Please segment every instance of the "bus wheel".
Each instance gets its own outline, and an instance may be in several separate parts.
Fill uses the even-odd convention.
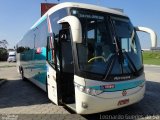
[[[19,65],[18,73],[21,74],[21,67]]]
[[[48,95],[48,85],[47,76],[46,78],[46,91]]]
[[[22,68],[21,70],[21,74],[22,80],[26,80],[25,76],[24,78],[24,73]]]

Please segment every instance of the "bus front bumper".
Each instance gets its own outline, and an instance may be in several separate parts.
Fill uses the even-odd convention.
[[[120,108],[131,105],[132,104],[136,103],[143,99],[145,91],[145,84],[139,91],[131,95],[118,97],[119,98],[108,98],[110,99],[106,98],[107,99],[96,96],[93,96],[86,94],[82,92],[77,89],[75,89],[77,94],[76,95],[76,112],[79,114],[89,114],[101,112],[112,110]],[[115,94],[117,93],[112,93]],[[105,94],[107,94],[106,92]]]

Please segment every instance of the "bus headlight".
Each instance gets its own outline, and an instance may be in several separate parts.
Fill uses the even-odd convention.
[[[81,86],[78,87],[81,92],[85,91],[85,87]]]
[[[104,92],[100,90],[92,90],[92,95],[98,95]]]
[[[91,94],[91,89],[90,88],[86,88],[85,91],[87,94]]]
[[[80,90],[82,92],[86,93],[87,94],[95,96],[101,94],[103,91],[90,88],[89,88],[79,85],[76,84],[75,87],[77,87],[79,91]]]

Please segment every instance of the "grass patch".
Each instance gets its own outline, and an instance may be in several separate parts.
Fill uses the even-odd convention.
[[[158,65],[160,65],[160,51],[144,51],[143,54],[143,60],[144,64]]]

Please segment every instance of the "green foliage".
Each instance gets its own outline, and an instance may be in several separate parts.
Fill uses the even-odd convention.
[[[0,40],[0,48],[3,48],[7,49],[8,42],[6,41],[8,40]]]
[[[143,58],[144,64],[149,64],[156,65],[160,65],[160,51],[144,51],[143,54]]]
[[[0,61],[6,61],[8,56],[7,48],[8,42],[5,40],[0,40]]]
[[[0,48],[0,61],[6,61],[8,56],[8,54],[7,49],[3,48]]]

